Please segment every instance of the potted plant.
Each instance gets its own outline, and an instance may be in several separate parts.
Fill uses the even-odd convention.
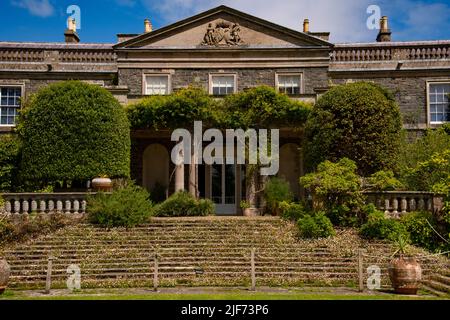
[[[10,273],[10,267],[6,260],[0,258],[0,296],[6,289],[9,281]]]
[[[257,208],[253,208],[250,203],[249,201],[244,200],[240,202],[240,206],[243,211],[243,215],[246,216],[256,216],[258,211]]]
[[[404,236],[399,236],[396,242],[396,250],[393,255],[393,260],[391,260],[388,270],[390,279],[395,292],[401,294],[409,294],[416,295],[421,282],[422,274],[422,270],[420,265],[416,260],[416,259],[409,254],[409,245],[407,240]]]
[[[112,191],[112,188],[113,184],[111,179],[106,175],[99,175],[99,176],[93,179],[92,182],[92,187],[95,191],[110,192]]]

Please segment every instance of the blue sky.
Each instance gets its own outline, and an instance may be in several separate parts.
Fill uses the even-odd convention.
[[[66,12],[69,5],[78,5],[81,10],[81,30],[78,31],[82,42],[116,42],[116,33],[139,33],[143,31],[143,19],[150,18],[155,29],[222,4],[300,31],[304,17],[311,20],[311,31],[331,31],[331,42],[369,42],[375,39],[378,30],[369,30],[365,24],[370,15],[366,12],[369,5],[379,5],[382,15],[387,15],[393,34],[393,39],[398,41],[450,39],[450,0],[280,0],[275,7],[273,0],[158,0],[0,0],[0,41],[63,41],[63,34],[68,16]]]

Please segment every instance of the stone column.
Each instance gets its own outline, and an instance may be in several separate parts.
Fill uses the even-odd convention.
[[[253,164],[249,166],[247,166],[247,179],[246,188],[247,200],[250,206],[250,210],[249,215],[259,215],[259,210],[257,206],[258,202],[258,198],[256,193],[258,186],[258,168],[254,168]]]
[[[184,161],[182,161],[181,164],[176,166],[175,173],[175,192],[183,191],[185,190],[184,185]],[[183,151],[181,150],[179,154],[179,156],[182,160],[183,158]]]

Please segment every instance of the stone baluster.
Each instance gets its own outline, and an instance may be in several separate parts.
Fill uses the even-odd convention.
[[[40,212],[41,214],[45,214],[46,212],[46,202],[45,200],[41,200],[40,203]]]
[[[35,213],[37,210],[37,202],[36,200],[32,200],[31,203],[31,213]]]
[[[70,200],[66,200],[65,203],[65,212],[66,214],[70,214],[71,212],[71,202]]]
[[[419,196],[418,207],[419,210],[424,210],[425,206],[424,200],[422,196]]]
[[[21,205],[20,200],[21,199],[15,199],[14,202],[14,214],[20,214]]]
[[[411,212],[416,211],[416,202],[415,198],[411,198],[409,202],[409,208]]]
[[[22,211],[24,214],[28,214],[29,212],[29,201],[27,200],[23,200],[22,205]]]
[[[376,200],[376,207],[378,210],[382,210],[383,208],[382,200],[381,197],[377,197]]]
[[[385,207],[384,205],[385,211],[385,215],[389,215],[390,213],[390,199],[387,197],[386,196],[384,203],[385,201]]]
[[[8,215],[12,213],[12,206],[10,201],[8,199],[5,204],[5,208],[6,212]]]
[[[56,210],[58,213],[62,213],[63,211],[63,204],[61,200],[57,200]]]
[[[74,214],[78,214],[79,213],[80,205],[79,201],[78,200],[74,200],[73,203],[73,212]]]
[[[433,202],[432,197],[428,197],[426,200],[426,207],[427,211],[432,212],[433,212]]]
[[[87,201],[86,200],[82,200],[81,205],[81,213],[84,214],[86,213],[87,203]]]
[[[49,200],[48,203],[48,209],[49,213],[53,213],[55,208],[55,204],[53,200]]]
[[[402,214],[406,214],[407,212],[407,202],[406,197],[403,196],[401,199],[401,212]]]
[[[397,217],[398,216],[399,202],[397,198],[395,197],[394,196],[393,203],[393,211],[392,213],[394,217]]]

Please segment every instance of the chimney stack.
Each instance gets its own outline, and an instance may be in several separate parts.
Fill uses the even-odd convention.
[[[153,28],[151,23],[149,19],[145,19],[144,22],[144,27],[145,33],[147,33],[152,32]]]
[[[303,26],[303,32],[305,33],[309,33],[309,19],[304,19]]]
[[[75,19],[71,18],[69,18],[68,21],[68,30],[67,28],[64,34],[65,36],[65,42],[68,43],[79,43],[80,41],[80,39],[76,31],[76,23]]]
[[[387,16],[383,16],[380,20],[380,28],[379,33],[376,40],[378,41],[376,42],[390,42],[391,40],[391,31],[388,26],[388,18]]]

